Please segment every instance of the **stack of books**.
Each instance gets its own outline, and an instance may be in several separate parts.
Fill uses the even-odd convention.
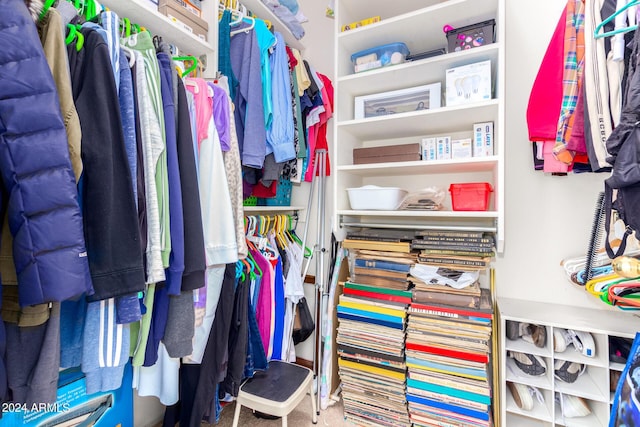
[[[407,394],[410,417],[415,426],[477,426],[488,427],[492,426],[491,398],[492,394],[491,373],[491,336],[493,315],[489,292],[481,292],[479,308],[462,308],[450,305],[412,302],[409,309],[405,356],[408,369]]]
[[[412,240],[410,248],[420,251],[418,262],[424,264],[467,271],[480,270],[488,268],[494,255],[495,240],[493,233],[466,231],[443,230],[441,231],[428,230],[417,232],[417,238]]]
[[[336,340],[337,344],[339,372],[342,384],[345,417],[356,425],[365,426],[410,426],[405,393],[406,381],[406,366],[404,358],[406,315],[406,309],[411,300],[411,292],[358,284],[347,282],[344,286],[344,293],[340,297],[337,313],[339,321]]]
[[[415,231],[375,229],[367,229],[365,230],[353,230],[348,233],[342,247],[349,250],[354,260],[350,273],[351,282],[383,288],[402,290],[408,290],[411,284],[408,280],[411,266],[417,262],[417,251],[412,251],[411,243],[416,237]]]

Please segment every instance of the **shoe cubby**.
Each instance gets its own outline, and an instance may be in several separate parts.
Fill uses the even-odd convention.
[[[587,405],[591,411],[591,413],[585,416],[579,417],[563,417],[561,405],[557,402],[555,404],[555,426],[578,427],[586,427],[607,426],[609,421],[609,406],[605,403],[586,400]]]
[[[587,366],[585,372],[579,376],[574,382],[566,382],[556,378],[554,382],[555,385],[554,390],[558,392],[564,393],[581,397],[590,400],[601,402],[608,403],[610,399],[609,386],[609,374],[608,369],[591,366]]]
[[[516,399],[511,391],[511,388],[507,385],[506,405],[508,413],[517,414],[526,417],[548,422],[552,422],[553,418],[553,395],[550,389],[538,389],[542,396],[544,402],[540,402],[535,395],[530,394],[533,405],[531,410],[524,409],[519,407]],[[523,384],[526,388],[531,386]]]
[[[640,331],[640,319],[624,311],[602,310],[514,299],[498,298],[500,346],[500,381],[495,393],[501,393],[500,405],[501,423],[502,427],[548,426],[587,427],[604,427],[608,426],[611,405],[614,395],[610,388],[615,384],[615,374],[624,370],[625,364],[610,355],[611,350],[615,355],[615,349],[610,347],[610,337],[633,339],[636,331]],[[507,320],[544,326],[547,338],[544,347],[539,347],[520,338],[514,340],[507,338]],[[537,400],[532,411],[525,411],[517,406],[507,385],[507,380],[537,387],[544,396],[545,406],[540,405]],[[540,356],[548,368],[543,376],[532,376],[525,374],[508,354],[513,351]],[[582,399],[590,409],[590,414],[580,417],[564,417],[560,405],[556,400],[556,393],[561,393],[574,399]],[[591,345],[594,354],[590,357],[577,349],[573,342],[564,346],[564,351],[554,345],[554,334],[565,333],[569,330],[574,331]],[[555,376],[555,365],[570,362],[585,366],[585,371],[573,382],[565,382]]]
[[[556,327],[552,327],[552,335],[551,344],[553,348],[553,355],[555,359],[560,359],[588,365],[590,366],[609,367],[608,344],[608,335],[594,334],[587,331]],[[556,350],[555,337],[565,334],[569,330],[574,331],[576,334],[587,337],[593,341],[593,345],[589,344],[590,350],[581,351],[572,343],[567,345],[563,351]],[[594,353],[589,357],[586,353]],[[582,347],[587,347],[584,343]]]
[[[551,332],[551,328],[542,326],[544,327],[546,338],[544,347],[539,347],[521,337],[517,339],[513,340],[507,337],[505,346],[506,350],[537,355],[544,357],[552,357],[552,340],[549,339]]]
[[[506,381],[514,382],[536,387],[540,389],[552,390],[553,374],[553,370],[550,369],[552,360],[551,358],[541,357],[545,364],[546,371],[543,375],[535,376],[524,373],[513,358],[507,356],[506,365]]]

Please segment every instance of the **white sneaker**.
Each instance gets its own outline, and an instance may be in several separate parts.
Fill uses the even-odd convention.
[[[570,336],[573,344],[576,350],[580,352],[585,356],[590,357],[595,357],[595,343],[593,338],[591,334],[587,332],[571,330],[571,329],[566,331]]]
[[[565,351],[567,347],[573,343],[572,339],[572,335],[565,329],[558,328],[554,328],[553,333],[553,337],[554,351],[557,353],[561,353]]]
[[[556,393],[556,399],[560,404],[561,409],[563,417],[567,418],[571,418],[582,417],[589,415],[591,411],[586,402],[583,398],[571,395],[560,393]]]

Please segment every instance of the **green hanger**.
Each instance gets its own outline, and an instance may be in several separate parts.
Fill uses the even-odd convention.
[[[42,11],[40,15],[39,16],[39,21],[42,21],[46,15],[49,9],[52,7],[56,0],[46,0],[44,3]]]
[[[183,61],[187,60],[192,61],[192,65],[183,72],[181,77],[185,77],[191,73],[191,72],[195,71],[198,65],[198,61],[196,57],[192,56],[179,56],[171,58],[175,61]]]
[[[640,1],[633,1],[628,3],[610,16],[605,19],[599,24],[596,27],[594,31],[594,37],[595,39],[611,36],[618,34],[627,32],[634,31],[638,28],[638,25],[635,25],[614,30],[600,34],[600,32],[604,26],[613,20],[619,15],[625,12],[629,8],[633,6],[640,5]]]
[[[67,24],[67,28],[69,29],[69,33],[65,39],[66,46],[68,45],[77,39],[76,45],[76,49],[78,52],[82,49],[84,42],[84,38],[83,34],[79,30],[79,24],[78,26],[71,24]]]

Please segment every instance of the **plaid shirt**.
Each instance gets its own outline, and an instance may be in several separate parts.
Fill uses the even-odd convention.
[[[584,17],[584,5],[583,0],[569,0],[567,7],[564,52],[565,62],[563,76],[563,98],[558,123],[558,129],[553,153],[558,160],[568,164],[573,163],[573,153],[565,148],[571,135],[573,124],[575,120],[574,114],[582,86],[582,78],[584,67]]]

